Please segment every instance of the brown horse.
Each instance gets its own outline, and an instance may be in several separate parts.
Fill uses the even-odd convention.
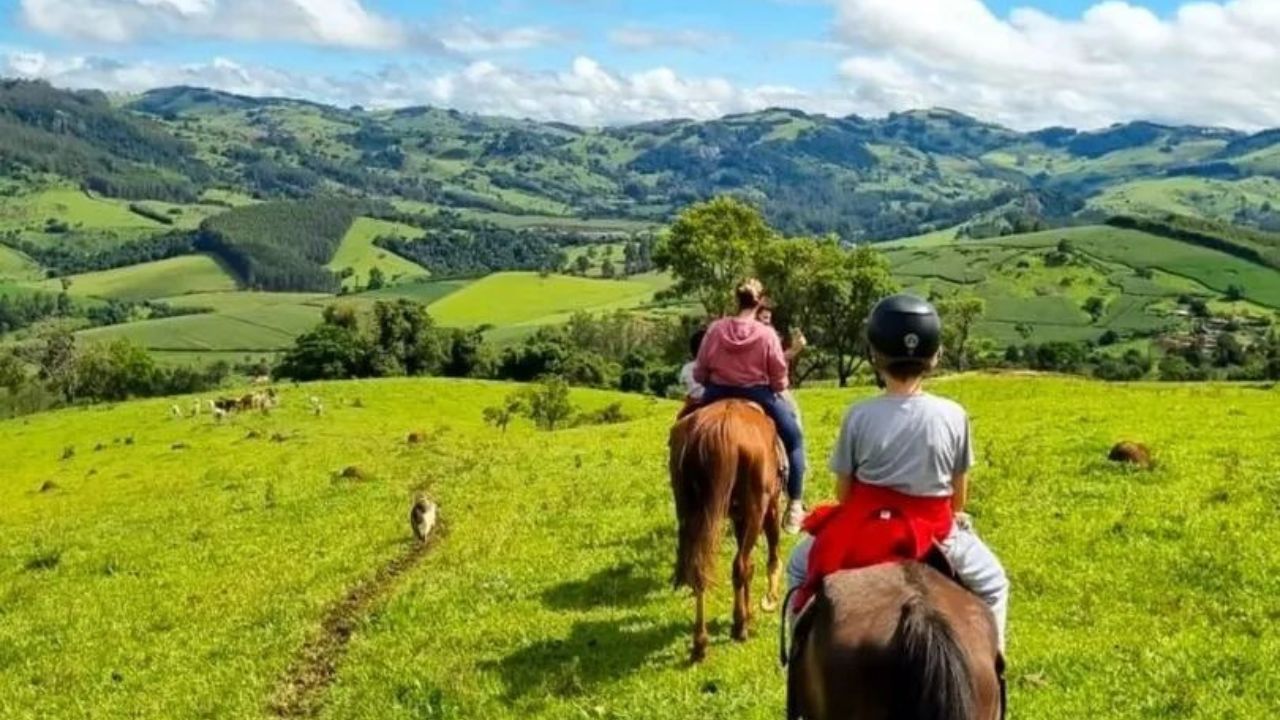
[[[1003,660],[999,652],[994,618],[984,602],[929,566],[913,563],[882,565],[834,574],[824,580],[823,588],[797,622],[788,681],[788,719],[821,720],[999,720],[1004,714]]]
[[[750,556],[762,532],[768,543],[768,592],[762,607],[771,612],[778,604],[780,573],[778,550],[780,531],[779,503],[781,494],[777,437],[773,424],[758,406],[742,400],[727,400],[712,404],[683,418],[674,426],[670,438],[670,471],[678,521],[678,546],[674,585],[692,588],[696,599],[696,616],[691,658],[694,663],[704,659],[709,641],[704,613],[704,596],[715,568],[724,517],[732,517],[738,549],[733,565],[734,603],[733,639],[746,641],[751,618],[750,586],[755,569]]]

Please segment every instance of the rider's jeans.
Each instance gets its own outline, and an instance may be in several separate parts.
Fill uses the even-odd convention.
[[[972,529],[967,529],[957,523],[942,546],[943,551],[966,587],[984,600],[991,609],[996,621],[1001,651],[1005,648],[1007,617],[1010,595],[1010,585],[1006,574],[999,560]],[[807,577],[808,557],[814,537],[806,535],[796,546],[789,559],[786,570],[788,590],[802,585]]]
[[[789,463],[787,485],[788,499],[795,501],[802,499],[806,462],[802,431],[792,404],[766,386],[745,388],[719,385],[708,383],[705,387],[703,399],[704,405],[728,398],[737,398],[749,400],[761,406],[774,422],[777,431],[787,451]]]

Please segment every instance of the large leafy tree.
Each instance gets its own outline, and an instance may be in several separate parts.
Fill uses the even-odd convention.
[[[969,367],[971,344],[970,340],[974,326],[985,315],[986,307],[985,300],[969,293],[959,293],[936,300],[936,306],[943,321],[943,335],[944,357],[950,366],[962,371]]]
[[[754,271],[754,260],[764,246],[777,237],[759,210],[743,201],[727,195],[691,206],[681,213],[660,240],[654,259],[659,269],[671,271],[676,281],[674,290],[697,300],[709,315],[718,315],[726,311],[735,285]]]
[[[865,324],[871,310],[877,302],[898,289],[887,259],[871,246],[860,246],[848,251],[830,239],[819,244],[811,266],[806,269],[805,277],[808,288],[801,315],[806,324],[805,329],[815,345],[828,355],[840,386],[844,387],[865,361]]]

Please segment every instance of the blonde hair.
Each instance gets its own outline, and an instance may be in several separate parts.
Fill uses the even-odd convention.
[[[739,310],[746,310],[758,308],[762,303],[764,295],[764,286],[758,279],[750,278],[739,284],[735,290],[735,296]]]

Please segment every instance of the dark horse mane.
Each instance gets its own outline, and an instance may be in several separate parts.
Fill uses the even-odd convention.
[[[991,720],[1004,717],[1003,663],[999,655],[994,620],[979,600],[930,565],[909,562],[842,571],[826,578],[821,591],[795,621],[793,644],[788,649],[783,635],[783,651],[787,666],[787,719],[826,720],[860,716],[900,720]]]
[[[976,705],[967,657],[947,620],[930,601],[920,565],[909,563],[903,566],[906,583],[915,593],[903,604],[897,628],[890,643],[894,655],[899,661],[894,673],[894,704],[889,717],[916,720],[969,720],[974,717]]]

